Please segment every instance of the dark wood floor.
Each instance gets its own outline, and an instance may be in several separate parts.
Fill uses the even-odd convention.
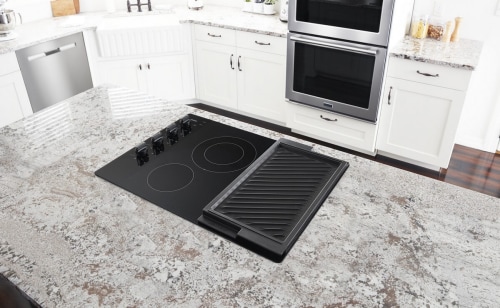
[[[491,153],[485,152],[459,145],[455,145],[448,169],[443,169],[440,171],[434,171],[382,156],[378,155],[374,157],[307,137],[294,133],[288,128],[251,118],[203,104],[191,104],[191,106],[245,122],[251,124],[307,140],[332,148],[379,162],[455,185],[500,198],[500,154]]]

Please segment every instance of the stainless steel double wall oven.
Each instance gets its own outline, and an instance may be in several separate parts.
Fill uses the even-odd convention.
[[[387,49],[393,10],[395,0],[291,0],[289,11],[289,30],[287,46],[287,67],[286,98],[293,102],[304,104],[372,122],[376,122],[387,55]]]

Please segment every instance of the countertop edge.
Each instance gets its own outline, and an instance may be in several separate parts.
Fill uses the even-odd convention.
[[[468,39],[462,39],[457,42],[444,43],[436,40],[428,39],[418,39],[406,36],[403,40],[394,46],[389,52],[389,56],[397,58],[443,66],[471,71],[475,71],[479,63],[480,56],[483,48],[483,41]]]

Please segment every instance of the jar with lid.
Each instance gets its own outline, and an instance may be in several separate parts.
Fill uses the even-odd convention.
[[[421,39],[426,38],[428,30],[429,22],[428,24],[428,19],[429,19],[428,15],[419,15],[414,18],[412,22],[411,32],[411,36],[415,38]]]
[[[446,22],[443,17],[433,16],[429,19],[428,31],[427,32],[427,37],[431,38],[432,39],[441,40],[443,36],[445,28],[446,28]]]

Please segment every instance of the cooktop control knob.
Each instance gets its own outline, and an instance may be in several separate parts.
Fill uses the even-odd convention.
[[[183,134],[184,136],[189,134],[191,131],[192,130],[191,123],[192,120],[188,119],[190,118],[185,117],[180,120],[180,126],[183,132]]]
[[[170,125],[170,126],[166,128],[167,136],[167,140],[170,145],[172,145],[179,141],[179,128],[175,125]]]
[[[158,132],[158,133],[151,137],[151,143],[154,156],[159,154],[165,150],[164,143],[164,138],[161,132]]]
[[[137,164],[140,166],[145,165],[143,164],[149,161],[148,148],[148,147],[146,143],[141,143],[136,147],[135,151]]]

